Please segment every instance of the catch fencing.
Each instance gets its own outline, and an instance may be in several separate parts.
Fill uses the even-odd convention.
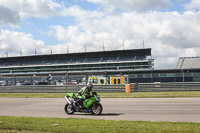
[[[0,93],[67,93],[72,92],[74,93],[81,89],[81,88],[85,86],[86,85],[66,85],[68,86],[60,85],[62,86],[54,85],[27,85],[25,86],[0,86]],[[130,84],[131,88],[131,92],[152,92],[171,91],[200,91],[200,82],[190,82],[180,83],[174,82],[172,83],[146,83]],[[125,92],[126,90],[124,83],[123,85],[94,85],[94,87],[93,91],[100,92]]]

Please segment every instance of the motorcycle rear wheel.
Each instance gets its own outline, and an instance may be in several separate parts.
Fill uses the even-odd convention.
[[[95,106],[92,106],[91,111],[92,114],[95,115],[100,115],[103,109],[102,105],[100,103]]]
[[[72,107],[73,106],[68,104],[70,103],[67,103],[64,108],[65,112],[69,115],[73,114],[75,111],[76,110]]]

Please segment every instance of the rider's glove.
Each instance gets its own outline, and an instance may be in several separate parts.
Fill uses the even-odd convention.
[[[91,98],[91,96],[89,95],[87,95],[86,98]]]

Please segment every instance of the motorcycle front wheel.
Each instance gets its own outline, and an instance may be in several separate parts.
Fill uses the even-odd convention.
[[[70,103],[67,103],[64,108],[65,112],[70,115],[71,113],[72,115],[75,111],[76,110],[72,107],[73,106],[68,104]]]
[[[91,111],[92,114],[95,115],[100,115],[103,109],[102,105],[100,103],[95,106],[92,106]]]

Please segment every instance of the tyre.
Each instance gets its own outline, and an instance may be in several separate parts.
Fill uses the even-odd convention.
[[[67,103],[64,108],[65,112],[70,115],[71,113],[72,115],[75,111],[76,110],[72,107],[73,106],[68,104],[70,103]]]
[[[92,106],[91,111],[92,114],[95,115],[100,115],[103,109],[102,105],[100,103],[95,106]]]

